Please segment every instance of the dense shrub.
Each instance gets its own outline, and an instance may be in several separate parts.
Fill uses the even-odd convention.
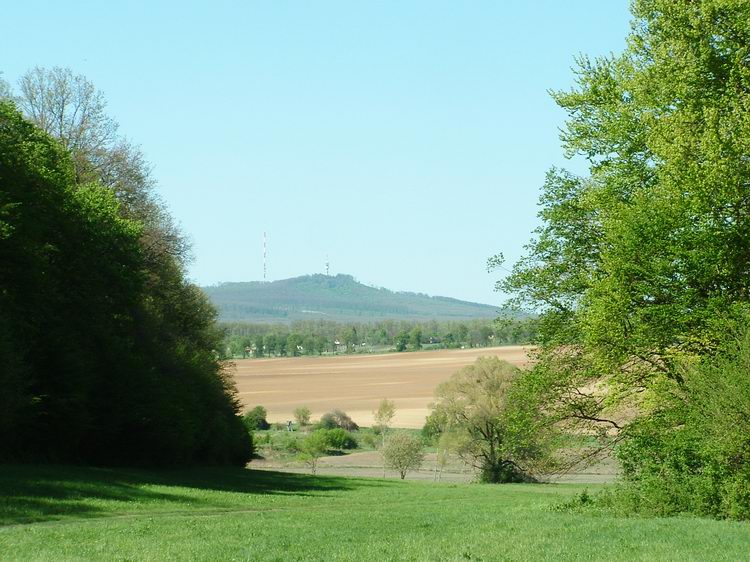
[[[273,437],[271,441],[271,445],[274,450],[286,453],[297,453],[300,449],[300,441],[294,434],[287,432],[283,432]]]
[[[358,447],[356,439],[347,431],[341,428],[335,428],[333,429],[326,430],[325,429],[329,445],[335,449],[354,449]]]
[[[244,414],[243,419],[244,424],[248,431],[267,430],[271,427],[267,420],[267,412],[265,408],[259,405],[248,411]]]
[[[346,413],[338,409],[336,409],[323,415],[318,423],[318,427],[324,429],[331,429],[340,428],[349,431],[357,431],[359,427]]]
[[[660,393],[658,410],[628,427],[628,437],[618,449],[625,485],[607,500],[623,510],[662,515],[685,513],[750,520],[750,360],[750,331],[717,356],[685,371],[682,383],[666,381]]]

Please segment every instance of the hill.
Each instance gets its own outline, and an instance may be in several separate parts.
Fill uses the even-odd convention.
[[[400,320],[464,320],[496,317],[499,311],[497,307],[445,297],[431,296],[421,293],[397,292],[365,285],[356,281],[352,276],[340,274],[335,276],[316,274],[269,282],[232,282],[202,288],[219,311],[221,321],[265,322],[291,322],[297,320],[321,319],[341,322],[352,321],[363,322],[389,319]]]

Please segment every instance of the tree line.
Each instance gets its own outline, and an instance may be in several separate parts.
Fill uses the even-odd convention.
[[[266,357],[311,355],[364,352],[387,349],[398,351],[417,350],[427,347],[440,348],[481,347],[533,343],[535,336],[535,318],[508,318],[501,321],[484,320],[452,321],[430,321],[426,322],[386,320],[377,322],[345,323],[326,321],[298,321],[289,325],[253,323],[224,323],[225,337],[222,352],[227,357]]]
[[[239,416],[235,386],[216,355],[222,341],[215,312],[199,288],[185,280],[188,245],[154,192],[154,180],[142,152],[118,135],[116,122],[106,114],[104,97],[88,80],[65,69],[32,69],[20,79],[16,92],[0,79],[0,302],[0,461],[60,461],[108,464],[209,463],[245,464],[251,456],[251,442]]]

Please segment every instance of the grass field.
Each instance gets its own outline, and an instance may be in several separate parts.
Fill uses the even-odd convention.
[[[659,519],[620,519],[603,515],[562,513],[549,508],[583,488],[573,485],[513,485],[445,484],[325,477],[236,469],[206,469],[150,471],[56,467],[0,466],[0,560],[376,560],[650,560],[746,560],[750,551],[750,524],[687,518]]]
[[[372,426],[372,412],[383,397],[393,400],[397,408],[394,426],[406,428],[421,428],[428,413],[428,406],[434,399],[434,391],[438,384],[448,379],[455,371],[474,362],[479,356],[495,356],[520,366],[528,363],[527,348],[519,346],[489,348],[459,349],[372,355],[346,355],[331,357],[308,357],[236,360],[235,376],[240,398],[247,408],[262,404],[267,409],[269,421],[281,422],[293,419],[293,410],[300,406],[310,407],[314,419],[335,408],[345,410],[359,425]]]

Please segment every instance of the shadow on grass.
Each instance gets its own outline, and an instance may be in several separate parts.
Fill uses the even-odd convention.
[[[104,468],[49,465],[0,465],[0,525],[48,521],[76,517],[95,517],[136,511],[147,515],[149,509],[180,510],[194,508],[237,508],[241,500],[210,492],[224,492],[254,495],[324,495],[328,492],[344,491],[374,485],[367,482],[335,477],[327,477],[223,467],[203,467],[175,469]]]

